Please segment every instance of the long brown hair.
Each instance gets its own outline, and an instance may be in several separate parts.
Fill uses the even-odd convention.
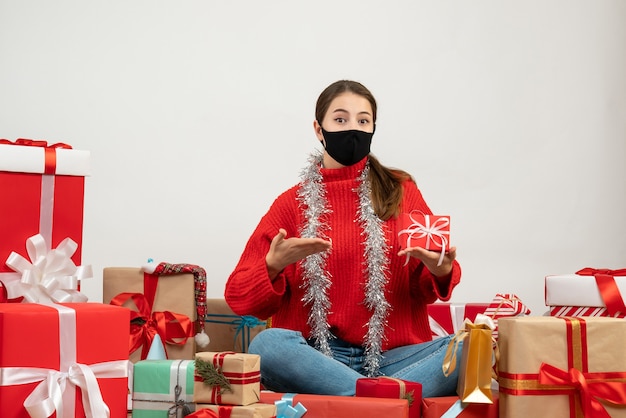
[[[370,152],[369,157],[370,166],[369,177],[371,185],[371,196],[373,207],[378,217],[383,220],[387,220],[398,215],[403,194],[402,183],[407,180],[413,180],[409,173],[401,170],[389,168],[383,165]],[[368,100],[371,106],[374,124],[376,122],[377,112],[377,103],[372,93],[365,86],[358,82],[349,80],[339,80],[328,86],[319,96],[316,105],[315,116],[317,121],[321,122],[324,118],[329,108],[332,101],[338,96],[346,92],[356,94]]]

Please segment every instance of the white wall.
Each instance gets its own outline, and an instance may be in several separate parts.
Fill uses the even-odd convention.
[[[314,101],[325,86],[339,78],[362,80],[378,98],[380,113],[372,151],[386,164],[411,171],[434,212],[452,215],[452,239],[465,275],[452,301],[489,301],[496,292],[516,293],[538,314],[543,313],[543,279],[546,274],[570,273],[587,266],[614,268],[626,266],[626,2],[620,1],[362,1],[164,1],[0,0],[0,138],[25,137],[61,141],[92,152],[93,171],[86,183],[83,262],[92,265],[97,275],[82,287],[93,301],[101,298],[101,273],[104,266],[139,266],[147,260],[200,264],[209,272],[209,297],[219,297],[251,231],[277,194],[296,182],[309,152],[318,146],[312,131]]]

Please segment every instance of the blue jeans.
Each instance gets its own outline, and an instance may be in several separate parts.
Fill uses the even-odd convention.
[[[278,392],[320,394],[344,396],[354,396],[357,379],[365,377],[363,367],[365,358],[363,348],[334,339],[329,341],[334,357],[328,357],[317,350],[304,338],[300,332],[276,328],[269,328],[258,334],[250,344],[248,353],[261,355],[261,381],[265,388]],[[424,397],[455,395],[458,375],[458,363],[456,370],[446,378],[442,371],[443,361],[450,337],[443,337],[432,341],[392,349],[383,353],[380,370],[382,375],[421,383]],[[462,343],[458,345],[457,362],[460,360]]]

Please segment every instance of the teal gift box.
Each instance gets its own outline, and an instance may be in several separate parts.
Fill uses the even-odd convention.
[[[191,360],[142,360],[134,364],[133,401],[132,418],[160,418],[183,417],[187,414],[195,411],[195,405],[193,401],[194,379],[195,362]]]

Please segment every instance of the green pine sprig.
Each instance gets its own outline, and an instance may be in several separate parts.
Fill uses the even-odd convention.
[[[414,391],[406,392],[403,398],[408,400],[409,407],[413,404],[414,400]]]
[[[203,359],[196,358],[195,363],[196,373],[203,379],[204,384],[215,387],[219,387],[221,394],[227,391],[233,393],[230,383],[223,373],[210,362],[202,360]]]

